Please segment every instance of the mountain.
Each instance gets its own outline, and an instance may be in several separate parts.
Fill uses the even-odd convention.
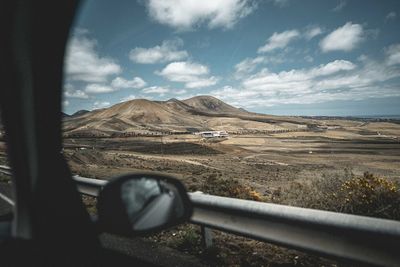
[[[76,112],[71,115],[71,117],[77,117],[85,114],[91,111],[85,110],[80,110]]]
[[[202,121],[198,118],[193,116],[191,112],[191,107],[178,100],[172,101],[152,101],[144,99],[137,99],[117,104],[111,107],[92,111],[75,118],[70,118],[64,122],[64,129],[68,132],[87,132],[93,130],[101,131],[108,135],[114,132],[129,132],[168,131],[187,131],[187,128],[193,128],[197,129],[202,127]]]
[[[63,112],[61,112],[62,119],[63,118],[68,118],[72,116]]]
[[[126,121],[144,124],[170,124],[183,125],[192,123],[193,119],[189,111],[191,108],[178,100],[177,102],[159,101],[152,101],[144,99],[137,99],[117,104],[109,108],[92,112],[92,114],[87,114],[92,118],[102,119],[117,118]]]
[[[282,117],[253,113],[232,106],[214,97],[208,96],[198,96],[181,101],[177,99],[173,98],[166,101],[152,101],[144,99],[136,99],[114,105],[110,107],[91,111],[79,111],[64,120],[64,130],[67,135],[94,136],[107,136],[119,134],[166,132],[188,132],[207,130],[225,130],[232,131],[255,130],[259,129],[266,130],[296,127],[301,123],[299,118]],[[279,126],[282,122],[286,124],[283,128]]]
[[[232,106],[214,97],[210,96],[206,96],[202,95],[204,96],[196,96],[182,101],[186,104],[190,106],[196,110],[199,111],[206,113],[221,114],[243,113],[247,112],[237,108]]]

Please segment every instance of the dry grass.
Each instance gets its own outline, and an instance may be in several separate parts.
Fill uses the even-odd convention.
[[[400,220],[400,195],[399,184],[386,178],[377,176],[367,172],[362,176],[356,176],[350,170],[345,170],[343,175],[326,176],[316,179],[310,179],[309,182],[294,182],[285,190],[280,190],[271,195],[270,199],[272,202],[294,206],[325,210],[375,217],[397,220]]]
[[[90,215],[97,215],[97,198],[89,196],[83,195],[82,196],[82,200],[87,210]]]
[[[261,195],[252,188],[243,184],[243,183],[236,179],[225,179],[218,176],[219,175],[215,173],[207,176],[204,180],[201,186],[200,191],[209,194],[213,195],[229,197],[250,200],[258,201],[262,201],[265,199]]]

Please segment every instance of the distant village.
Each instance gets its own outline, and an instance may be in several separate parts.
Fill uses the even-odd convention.
[[[202,137],[203,138],[228,138],[229,136],[229,134],[225,131],[204,131],[200,132],[195,132],[194,135],[198,135]]]
[[[248,129],[242,129],[234,131],[230,131],[220,130],[196,131],[160,131],[144,130],[128,132],[116,132],[90,131],[76,131],[63,134],[64,138],[115,138],[138,137],[158,137],[172,135],[181,135],[192,134],[200,137],[204,139],[210,139],[227,138],[231,135],[262,134],[275,134],[293,132],[307,132],[312,131],[317,132],[340,128],[335,126],[326,126],[308,125],[308,127],[304,127],[295,129],[284,129],[270,130]]]

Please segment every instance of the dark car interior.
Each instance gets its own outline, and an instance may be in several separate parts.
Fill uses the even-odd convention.
[[[0,251],[1,266],[73,266],[108,266],[112,264],[118,266],[141,266],[149,264],[101,247],[96,229],[83,204],[65,160],[60,152],[62,148],[61,127],[61,106],[64,52],[71,24],[79,1],[2,1],[1,6],[1,33],[3,37],[1,53],[1,76],[4,84],[0,91],[1,111],[1,119],[5,129],[9,160],[13,173],[12,179],[15,203],[13,216],[3,216],[1,221],[2,237]]]

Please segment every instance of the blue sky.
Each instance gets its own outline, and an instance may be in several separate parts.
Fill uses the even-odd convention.
[[[81,109],[93,109],[107,107],[130,99],[141,98],[156,100],[165,100],[172,98],[184,99],[198,95],[212,95],[232,105],[256,112],[286,115],[400,115],[400,1],[341,0],[337,1],[303,0],[152,0],[124,1],[90,0],[82,3],[71,34],[65,60],[64,111],[70,114]]]

